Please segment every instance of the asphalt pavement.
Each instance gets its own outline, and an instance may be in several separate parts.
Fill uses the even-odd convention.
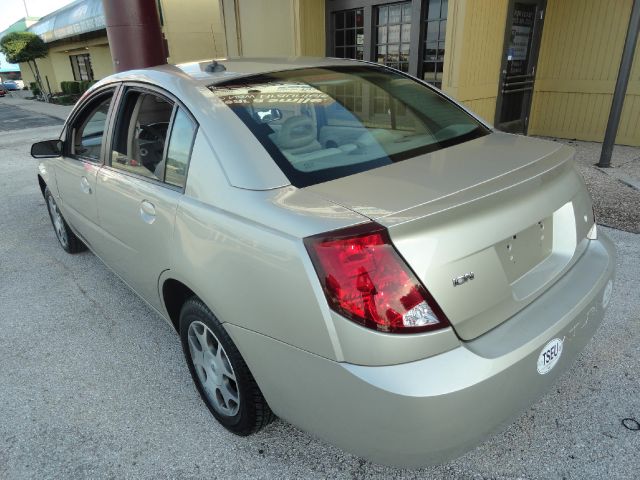
[[[559,380],[554,388],[504,431],[452,463],[418,470],[402,470],[372,464],[327,445],[281,420],[248,439],[232,436],[216,423],[197,395],[182,357],[178,337],[169,326],[89,252],[69,256],[58,245],[36,182],[36,161],[27,156],[31,142],[57,137],[59,125],[0,131],[0,401],[0,479],[97,478],[278,478],[450,478],[633,479],[640,475],[640,431],[628,430],[621,422],[627,416],[640,421],[640,294],[640,235],[602,228],[615,241],[618,251],[618,270],[613,298],[602,327],[575,364]],[[28,114],[10,109],[0,102],[0,125],[7,125],[6,119]]]
[[[23,108],[17,107],[7,101],[11,99],[0,99],[0,132],[4,132],[28,129],[49,126],[62,125],[64,121],[55,117],[40,113],[33,112]]]

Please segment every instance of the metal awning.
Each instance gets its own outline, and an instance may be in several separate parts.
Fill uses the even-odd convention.
[[[106,28],[105,18],[102,0],[78,0],[40,19],[41,20],[28,28],[28,31],[35,33],[39,36],[47,43],[82,34],[93,32]]]

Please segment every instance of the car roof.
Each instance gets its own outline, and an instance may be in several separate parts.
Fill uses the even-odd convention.
[[[318,67],[353,65],[359,63],[365,63],[356,60],[324,57],[231,57],[229,58],[209,59],[173,65],[166,64],[139,70],[133,70],[116,74],[106,78],[121,81],[134,81],[139,80],[141,75],[149,77],[164,77],[171,75],[187,77],[194,83],[203,86],[207,86],[237,78],[271,72]]]
[[[344,65],[352,65],[358,61],[347,59],[320,57],[257,57],[253,58],[247,57],[237,57],[235,58],[218,59],[187,63],[177,65],[175,66],[193,78],[204,80],[210,83],[217,83],[237,77],[279,71],[307,68]],[[222,66],[221,71],[210,72],[206,69],[212,65]]]

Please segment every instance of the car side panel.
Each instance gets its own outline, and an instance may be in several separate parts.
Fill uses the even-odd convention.
[[[99,171],[97,183],[98,211],[100,226],[104,233],[94,247],[99,256],[141,296],[158,310],[162,307],[157,287],[157,281],[161,273],[169,267],[172,253],[172,240],[176,208],[182,193],[160,184],[122,173],[110,167],[104,167]],[[152,205],[156,215],[149,215],[148,208],[142,204]]]
[[[188,279],[185,283],[198,286],[197,293],[222,322],[244,327],[325,357],[336,359],[338,355],[329,331],[331,322],[328,310],[322,312],[315,287],[310,281],[309,268],[303,261],[304,247],[301,240],[284,236],[268,227],[245,220],[185,196],[181,201],[176,216],[174,271],[178,279]]]
[[[162,281],[171,278],[181,281],[195,292],[219,318],[221,322],[238,325],[277,339],[316,354],[335,359],[343,359],[329,308],[301,239],[306,236],[364,222],[366,217],[291,187],[266,191],[253,191],[231,187],[218,159],[220,153],[200,129],[193,148],[185,193],[179,204],[176,216],[171,270],[163,274]],[[265,155],[264,162],[272,161]]]
[[[42,178],[46,186],[48,186],[57,203],[60,203],[56,177],[55,172],[55,165],[56,159],[54,158],[52,159],[40,159],[38,167],[38,176]]]
[[[102,165],[96,163],[65,157],[62,157],[52,160],[56,175],[58,193],[61,199],[59,206],[67,222],[92,246],[101,239],[101,233],[97,224],[97,207],[95,198],[97,173]]]

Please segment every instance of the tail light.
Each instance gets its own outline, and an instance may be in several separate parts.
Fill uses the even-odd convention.
[[[421,332],[443,328],[450,325],[448,320],[433,298],[400,256],[394,247],[385,228],[373,222],[306,238],[305,245],[314,265],[330,307],[338,313],[353,321],[375,330],[392,333],[408,333]]]

